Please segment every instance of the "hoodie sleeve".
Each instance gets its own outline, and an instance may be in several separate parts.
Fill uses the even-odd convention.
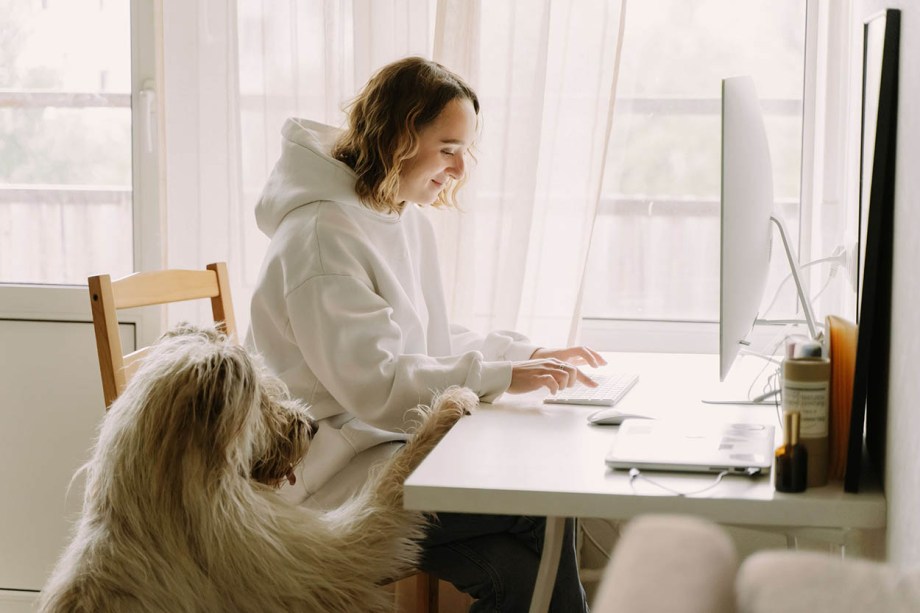
[[[531,343],[528,338],[516,332],[510,331],[496,331],[484,336],[459,325],[451,324],[450,328],[451,340],[451,348],[454,353],[461,353],[469,351],[480,351],[486,361],[521,361],[530,359],[532,354],[540,347]]]
[[[486,361],[481,351],[470,350],[450,356],[434,357],[417,354],[401,354],[402,334],[398,325],[392,320],[392,308],[363,282],[348,275],[327,274],[313,277],[288,294],[286,300],[293,335],[307,364],[331,395],[348,411],[369,425],[388,430],[403,429],[405,412],[419,403],[429,403],[436,392],[454,384],[471,388],[484,401],[491,401],[507,389],[511,380],[511,361]]]

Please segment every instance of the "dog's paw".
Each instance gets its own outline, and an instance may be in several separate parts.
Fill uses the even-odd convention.
[[[475,393],[467,388],[456,386],[452,386],[437,395],[433,402],[433,413],[438,416],[443,416],[443,419],[456,421],[464,415],[470,415],[478,406],[479,400]]]
[[[433,401],[431,407],[420,406],[415,410],[420,422],[411,440],[418,446],[429,448],[442,438],[445,433],[463,416],[472,413],[478,405],[479,401],[477,396],[471,390],[456,386],[452,386],[437,395]]]
[[[454,386],[445,390],[436,396],[430,407],[422,405],[410,410],[408,422],[409,429],[412,433],[404,447],[390,459],[387,465],[382,468],[380,481],[375,488],[381,504],[398,504],[400,509],[402,504],[402,484],[410,472],[416,468],[431,450],[461,417],[472,412],[478,404],[478,397],[470,390]]]

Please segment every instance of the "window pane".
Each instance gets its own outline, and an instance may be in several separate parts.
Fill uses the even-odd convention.
[[[745,74],[753,76],[764,110],[774,170],[774,196],[794,236],[798,226],[801,144],[801,114],[804,59],[805,0],[694,0],[647,0],[629,3],[608,163],[589,264],[583,313],[584,317],[705,321],[718,321],[719,290],[721,78]],[[786,262],[774,257],[774,277],[787,273]]]
[[[81,284],[90,275],[105,271],[117,276],[133,271],[130,68],[131,60],[129,3],[124,1],[82,0],[31,2],[0,0],[4,17],[0,29],[0,283]]]

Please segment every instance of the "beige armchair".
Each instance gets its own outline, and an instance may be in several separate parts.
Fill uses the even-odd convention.
[[[628,524],[606,569],[592,608],[595,613],[818,613],[826,612],[843,613],[870,612],[903,613],[920,611],[920,569],[901,571],[887,564],[856,559],[841,559],[832,555],[814,552],[772,550],[755,553],[740,563],[732,541],[724,530],[711,522],[693,517],[668,515],[650,515],[635,519]]]

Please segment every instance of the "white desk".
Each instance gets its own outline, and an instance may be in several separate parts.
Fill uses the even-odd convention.
[[[691,498],[674,496],[638,479],[631,487],[627,472],[608,470],[603,461],[616,433],[617,427],[589,425],[584,418],[596,408],[542,404],[542,392],[518,396],[506,395],[494,405],[482,405],[474,415],[462,418],[405,483],[405,508],[427,511],[537,515],[547,516],[547,538],[531,611],[547,610],[561,545],[561,528],[564,517],[623,519],[650,512],[689,513],[727,524],[778,528],[795,533],[804,528],[815,534],[839,535],[839,543],[856,549],[859,531],[885,528],[887,503],[878,488],[856,495],[843,493],[840,483],[811,489],[802,494],[776,494],[769,477],[726,476],[718,486]],[[605,354],[611,369],[639,372],[640,381],[618,406],[625,411],[644,412],[659,418],[691,420],[696,423],[706,419],[778,424],[774,407],[702,404],[701,398],[729,394],[734,398],[745,397],[748,385],[764,362],[749,359],[726,385],[719,385],[716,355]],[[713,476],[657,473],[654,480],[682,491],[696,490],[713,482]]]

